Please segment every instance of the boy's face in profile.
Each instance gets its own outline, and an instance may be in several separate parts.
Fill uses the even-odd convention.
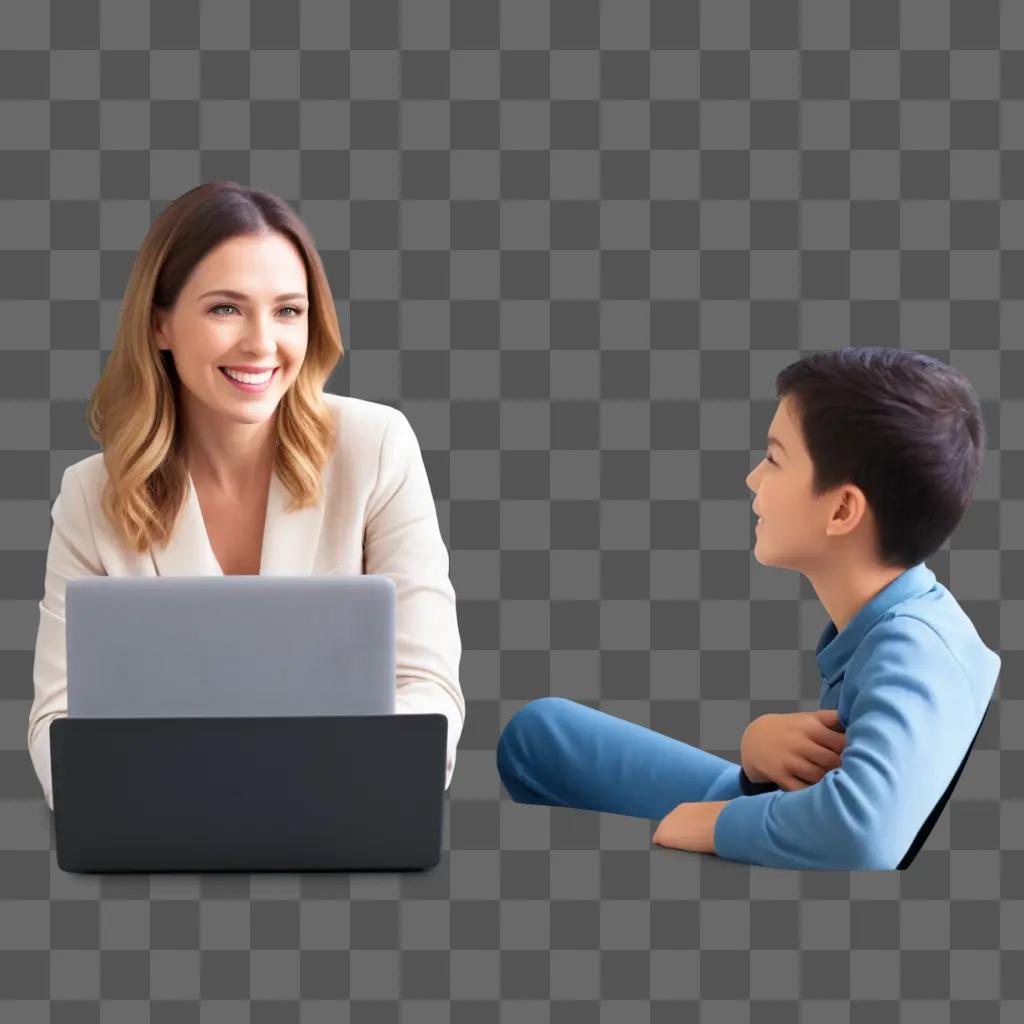
[[[801,571],[822,565],[835,550],[829,543],[836,535],[825,533],[837,498],[837,491],[815,498],[811,491],[813,467],[791,399],[785,395],[780,401],[768,430],[765,458],[747,475],[747,485],[754,493],[753,512],[763,520],[755,529],[754,555],[762,564]]]

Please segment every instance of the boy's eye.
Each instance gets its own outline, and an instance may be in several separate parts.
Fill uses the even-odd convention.
[[[770,463],[774,465],[778,465],[775,461],[771,456],[771,455],[766,453],[766,460]]]

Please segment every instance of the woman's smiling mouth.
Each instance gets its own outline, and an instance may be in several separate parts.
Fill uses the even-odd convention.
[[[225,379],[236,388],[247,393],[262,393],[268,388],[278,368],[277,366],[262,374],[240,373],[222,366],[218,368]]]

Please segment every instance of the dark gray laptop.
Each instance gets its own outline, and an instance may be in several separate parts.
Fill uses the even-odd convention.
[[[51,763],[58,866],[77,872],[396,870],[432,867],[440,861],[448,722],[444,714],[394,714],[395,588],[387,576],[327,576],[313,577],[229,576],[133,578],[94,577],[71,580],[66,591],[69,715],[50,724]]]

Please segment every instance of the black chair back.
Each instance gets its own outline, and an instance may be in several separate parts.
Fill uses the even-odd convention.
[[[957,770],[946,789],[929,815],[919,830],[913,842],[898,866],[898,870],[905,870],[911,864],[936,823],[958,781],[986,717],[989,705],[985,710],[976,732]]]

